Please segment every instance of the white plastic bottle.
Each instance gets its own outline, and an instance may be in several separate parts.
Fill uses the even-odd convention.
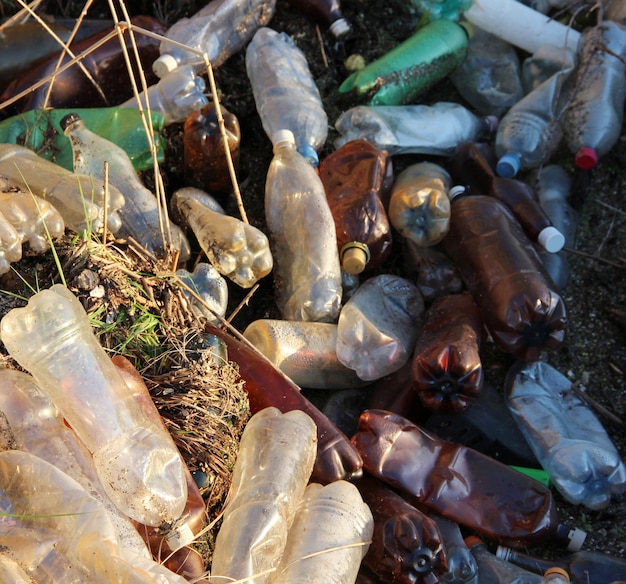
[[[316,171],[296,149],[294,135],[288,130],[283,130],[275,137],[274,156],[268,169],[265,192],[265,212],[274,262],[274,278],[277,305],[284,320],[298,320],[328,322],[336,321],[340,310],[342,291],[342,280],[335,225],[322,182]]]
[[[286,33],[280,33],[270,28],[263,27],[256,32],[246,50],[246,69],[252,88],[257,110],[268,138],[276,144],[275,137],[280,130],[289,130],[294,134],[297,150],[316,167],[319,162],[318,152],[326,141],[328,130],[328,121],[318,88],[312,75],[304,54]]]

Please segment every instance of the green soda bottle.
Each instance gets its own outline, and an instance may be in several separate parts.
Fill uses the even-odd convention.
[[[339,87],[340,94],[355,91],[358,96],[367,98],[370,105],[398,105],[411,103],[415,97],[424,92],[446,76],[466,58],[468,43],[468,33],[464,26],[448,20],[437,20],[428,23],[406,40],[382,57],[350,75]]]

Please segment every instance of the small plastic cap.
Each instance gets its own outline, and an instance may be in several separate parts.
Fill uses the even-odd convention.
[[[569,582],[570,581],[570,577],[567,571],[561,568],[557,567],[554,567],[550,568],[544,572],[544,577],[549,575],[552,574],[558,574],[562,576]]]
[[[360,274],[365,268],[371,256],[368,246],[359,242],[349,242],[342,247],[341,251],[342,269],[349,274]]]
[[[462,194],[466,192],[466,187],[462,185],[455,185],[449,189],[448,194],[449,200],[452,201],[457,197]]]
[[[537,240],[540,245],[547,251],[551,253],[557,253],[562,249],[565,243],[565,238],[561,232],[556,228],[552,226],[548,226],[539,233]]]
[[[313,146],[309,144],[304,144],[297,148],[297,149],[302,155],[313,167],[317,168],[319,165],[319,157],[317,152]]]
[[[80,120],[81,120],[80,115],[74,112],[71,112],[66,115],[60,120],[59,124],[62,130],[65,131],[67,127]]]
[[[167,536],[165,540],[171,550],[179,549],[192,543],[196,538],[190,526],[186,523],[182,523],[171,531]]]
[[[171,55],[167,53],[164,53],[153,62],[152,68],[155,75],[160,78],[164,77],[169,73],[174,70],[178,67],[178,63],[176,59]]]
[[[281,129],[274,134],[272,138],[272,144],[277,145],[280,143],[287,142],[295,145],[295,139],[294,135],[292,131],[287,129]]]
[[[596,165],[598,160],[598,156],[596,151],[592,148],[588,147],[581,147],[577,152],[575,156],[575,163],[577,167],[583,170],[589,170],[593,169]]]
[[[579,551],[582,547],[586,538],[587,534],[586,532],[578,528],[573,528],[568,534],[569,542],[567,546],[567,551],[572,552]]]
[[[516,176],[520,169],[521,164],[519,156],[513,153],[506,153],[498,161],[496,167],[496,171],[499,176],[507,178],[512,178]]]
[[[345,35],[350,32],[351,28],[349,24],[343,17],[336,20],[331,24],[329,28],[332,34],[337,38],[341,37]]]

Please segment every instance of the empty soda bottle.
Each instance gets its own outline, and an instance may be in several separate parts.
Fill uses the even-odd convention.
[[[253,92],[256,108],[267,136],[276,147],[276,134],[282,130],[290,130],[294,135],[297,151],[316,167],[319,162],[318,152],[326,141],[328,130],[328,120],[319,91],[308,65],[305,54],[286,33],[280,33],[270,28],[262,27],[254,35],[246,50],[246,70]]]
[[[432,519],[412,505],[382,482],[372,477],[364,477],[355,483],[373,516],[374,524],[371,544],[362,562],[383,581],[398,584],[433,584],[439,581],[438,577],[447,570],[446,553],[437,524]]]
[[[389,218],[394,227],[406,238],[410,239],[419,246],[431,246],[441,242],[448,231],[450,218],[450,200],[448,196],[448,191],[451,185],[451,177],[443,167],[431,162],[420,162],[409,166],[397,176],[393,185],[389,207]]]
[[[317,172],[296,149],[294,135],[288,130],[283,130],[275,138],[274,155],[267,173],[265,193],[265,215],[270,237],[270,243],[275,265],[274,272],[274,281],[276,292],[276,303],[284,320],[296,320],[334,322],[340,311],[342,277],[334,221],[321,180]]]
[[[391,158],[386,151],[380,150],[365,140],[354,140],[341,147],[324,159],[320,165],[319,172],[335,223],[338,247],[343,270],[355,275],[366,269],[373,269],[381,266],[390,255],[392,247],[392,234],[386,211],[393,181],[393,170]]]
[[[626,469],[619,454],[603,426],[589,406],[571,390],[572,384],[565,376],[547,363],[539,361],[533,363],[516,365],[510,370],[505,383],[507,404],[518,425],[543,468],[548,472],[551,481],[564,498],[573,504],[581,504],[595,510],[608,507],[612,496],[618,496],[626,491]]]
[[[423,154],[445,156],[452,155],[459,143],[489,138],[497,128],[498,120],[492,116],[480,117],[459,103],[440,101],[430,105],[420,104],[398,105],[359,105],[345,111],[336,119],[335,126],[340,135],[333,143],[338,148],[353,140],[361,139],[366,140],[381,150],[386,150],[390,155],[407,154]]]
[[[233,185],[217,112],[217,105],[213,102],[209,102],[201,108],[190,113],[184,123],[184,178],[188,186],[200,188],[221,200],[232,191]],[[239,160],[241,133],[238,118],[227,110],[223,105],[219,104],[220,114],[223,120],[225,134],[233,170],[237,171],[239,167]]]
[[[447,561],[448,569],[440,575],[439,581],[445,584],[479,584],[478,573],[478,568],[474,557],[465,542],[459,525],[455,522],[434,513],[430,516],[436,524],[441,534],[443,544]]]
[[[343,15],[341,9],[340,0],[287,0],[290,4],[299,9],[308,16],[315,22],[329,26],[329,29],[336,38],[340,38],[346,35],[351,29],[350,25]]]
[[[358,430],[351,440],[363,458],[364,470],[416,500],[420,504],[478,533],[502,543],[509,542],[516,547],[555,540],[579,548],[581,544],[579,533],[560,523],[555,503],[549,489],[539,482],[493,459],[467,447],[442,440],[402,417],[383,410],[366,410],[360,417]]]
[[[409,360],[413,352],[421,325],[424,308],[423,298],[415,285],[403,278],[388,274],[383,274],[371,278],[362,284],[344,306],[339,314],[336,351],[339,361],[356,372],[359,378],[365,381],[373,381],[397,370]]]
[[[450,230],[444,241],[445,249],[455,262],[478,307],[484,323],[495,342],[500,348],[518,358],[530,361],[535,359],[546,349],[555,350],[563,343],[567,324],[567,313],[565,303],[557,291],[531,242],[508,208],[494,197],[481,195],[457,196],[457,192],[464,192],[463,188],[450,190],[452,196]]]
[[[219,317],[224,318],[228,307],[228,286],[226,281],[210,263],[199,262],[191,273],[183,268],[177,269],[176,274],[189,289],[183,289],[183,293],[189,302],[192,310],[196,315],[218,324]]]
[[[468,293],[443,296],[434,302],[426,312],[423,328],[418,338],[412,360],[412,374],[415,388],[423,405],[430,411],[459,412],[472,405],[481,391],[483,383],[483,370],[480,355],[483,333],[483,324],[474,300]]]

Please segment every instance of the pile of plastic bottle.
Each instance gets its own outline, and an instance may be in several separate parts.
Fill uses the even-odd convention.
[[[45,42],[3,67],[0,138],[0,276],[21,260],[24,246],[43,254],[64,232],[105,231],[117,241],[133,239],[157,257],[176,257],[175,269],[205,330],[222,340],[245,381],[253,415],[244,432],[228,499],[209,566],[193,547],[194,538],[208,523],[201,493],[162,422],[138,371],[126,360],[108,357],[93,334],[84,308],[70,290],[58,284],[32,295],[26,306],[9,311],[0,322],[3,347],[24,371],[0,369],[3,446],[0,452],[0,582],[282,582],[499,584],[556,582],[615,584],[626,581],[626,560],[584,548],[585,532],[561,519],[556,499],[594,511],[607,509],[626,492],[626,466],[598,416],[549,359],[566,341],[568,314],[563,294],[570,271],[565,249],[575,247],[578,214],[571,204],[573,173],[551,160],[559,147],[570,152],[575,173],[590,173],[620,138],[626,97],[626,2],[603,1],[598,22],[579,31],[567,26],[568,1],[466,0],[410,0],[420,26],[390,51],[348,74],[336,89],[349,105],[332,121],[305,55],[294,38],[272,27],[276,0],[212,0],[197,12],[166,27],[154,17],[136,16],[119,27],[99,25],[74,40],[64,55]],[[247,217],[237,180],[246,133],[235,112],[218,103],[213,73],[232,57],[245,59],[246,82],[272,153],[264,169],[263,218]],[[273,315],[250,321],[237,337],[223,329],[232,289],[246,290],[272,280]],[[339,47],[353,33],[337,2],[288,0]],[[170,191],[156,179],[153,193],[141,173],[167,164],[167,126],[181,128],[183,187]],[[501,387],[492,386],[482,361],[487,344],[513,362]],[[423,100],[429,90],[444,79],[451,81],[464,102]],[[37,21],[4,25],[11,44],[45,28]],[[124,78],[130,52],[139,58],[145,76],[134,88]],[[540,546],[563,546],[559,560],[524,553]],[[307,398],[309,390],[328,392],[322,408]],[[55,34],[66,41],[72,32],[55,24]]]

